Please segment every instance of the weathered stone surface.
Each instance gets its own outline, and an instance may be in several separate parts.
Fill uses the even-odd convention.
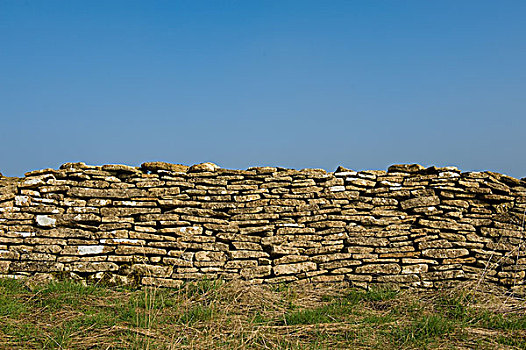
[[[367,274],[397,274],[401,272],[401,268],[400,265],[391,263],[392,264],[371,264],[367,265],[359,266],[355,269],[356,273]]]
[[[271,167],[236,170],[222,169],[211,163],[198,164],[191,167],[161,162],[148,162],[138,168],[122,165],[88,166],[84,164],[66,164],[59,170],[47,169],[29,172],[24,179],[0,178],[0,275],[25,275],[67,273],[92,282],[100,280],[177,288],[184,280],[206,277],[241,278],[260,283],[274,283],[290,281],[344,281],[365,288],[371,283],[395,283],[406,286],[438,288],[462,279],[478,279],[483,270],[488,281],[508,287],[526,282],[526,250],[520,248],[525,236],[522,217],[526,206],[526,183],[495,173],[462,173],[454,167],[433,167],[426,169],[417,165],[395,165],[384,171],[356,171],[340,168],[333,174],[317,169],[296,170]]]
[[[461,248],[451,248],[449,249],[427,249],[423,250],[422,255],[422,256],[426,257],[435,258],[453,258],[465,256],[469,255],[469,251],[467,249]]]
[[[438,197],[434,196],[428,196],[426,197],[418,197],[403,201],[400,203],[402,208],[404,210],[416,207],[420,207],[433,206],[440,204],[440,200]]]
[[[10,261],[0,261],[0,274],[7,274],[9,271],[9,267],[11,263]]]
[[[174,164],[163,162],[158,161],[156,162],[146,162],[142,164],[141,163],[141,168],[147,171],[151,171],[155,172],[161,170],[169,171],[174,172],[187,172],[189,168],[190,167],[185,165],[179,164]]]
[[[452,221],[442,221],[434,220],[420,219],[419,221],[420,225],[427,227],[439,229],[451,230],[456,231],[475,231],[475,227],[472,225],[468,224],[464,224]]]
[[[138,275],[152,277],[170,277],[174,269],[170,266],[160,266],[144,264],[135,264],[131,266],[131,272]]]
[[[274,274],[277,276],[284,275],[298,274],[299,273],[315,270],[317,267],[316,263],[312,262],[301,262],[303,263],[289,264],[281,265],[273,267]]]
[[[51,217],[47,215],[37,215],[35,218],[37,225],[43,227],[55,227],[56,223],[56,219]]]
[[[121,164],[106,164],[108,165],[104,165],[100,168],[105,171],[116,172],[131,173],[135,173],[139,171],[139,169],[138,168],[125,165]]]
[[[425,169],[426,168],[418,164],[396,164],[389,166],[389,167],[387,171],[389,173],[401,172],[408,173],[415,173]]]
[[[82,272],[95,272],[114,271],[118,270],[118,265],[112,262],[72,262],[74,263],[67,264],[64,269],[65,271]]]
[[[207,163],[203,163],[192,165],[188,170],[188,172],[214,172],[220,168],[219,166],[215,164],[210,162],[205,162]]]

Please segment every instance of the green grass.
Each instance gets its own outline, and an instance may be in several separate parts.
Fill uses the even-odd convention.
[[[297,286],[291,285],[261,286],[215,280],[206,280],[185,284],[181,289],[159,289],[150,287],[141,289],[111,288],[99,285],[84,286],[72,281],[54,282],[44,286],[27,288],[22,281],[0,279],[0,348],[19,349],[295,349],[414,349],[497,348],[526,349],[526,318],[524,301],[503,295],[472,294],[470,289],[447,293],[439,291],[428,292],[404,291],[382,287],[373,288],[367,291],[333,286]]]

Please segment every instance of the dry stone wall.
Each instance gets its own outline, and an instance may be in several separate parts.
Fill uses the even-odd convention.
[[[482,280],[516,289],[524,288],[526,268],[524,217],[526,206],[526,181],[491,172],[461,172],[454,167],[424,168],[418,165],[393,165],[386,171],[354,171],[340,167],[334,173],[316,169],[295,170],[271,167],[260,167],[243,170],[222,169],[211,163],[188,166],[151,161],[138,168],[121,165],[88,166],[82,163],[65,163],[59,170],[49,169],[30,172],[23,179],[0,177],[0,276],[21,277],[44,273],[69,278],[163,286],[179,286],[183,281],[204,278],[240,278],[259,283],[273,283],[294,281],[329,282],[347,281],[353,285],[366,287],[373,283],[393,283],[403,286],[439,288],[461,280]]]

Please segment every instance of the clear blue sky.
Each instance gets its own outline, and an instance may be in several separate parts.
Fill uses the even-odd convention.
[[[333,171],[339,164],[354,169],[386,169],[390,164],[414,162],[426,165],[454,165],[464,170],[492,170],[518,177],[526,177],[526,1],[419,1],[285,1],[65,1],[0,0],[0,173],[17,177],[30,170],[53,167],[69,161],[83,161],[89,164],[123,163],[135,166],[150,159],[187,164],[211,161],[229,169],[261,165],[275,165],[295,168],[318,167]]]

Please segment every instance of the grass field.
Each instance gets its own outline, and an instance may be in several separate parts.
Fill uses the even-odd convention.
[[[350,349],[460,349],[526,349],[526,304],[524,300],[495,289],[488,291],[486,287],[476,290],[470,285],[455,290],[427,292],[378,288],[367,291],[336,286],[290,285],[262,286],[233,281],[227,282],[209,280],[185,284],[181,289],[161,289],[151,288],[135,289],[98,286],[86,286],[70,281],[57,282],[30,288],[18,280],[2,279],[0,283],[0,348],[5,349]]]

